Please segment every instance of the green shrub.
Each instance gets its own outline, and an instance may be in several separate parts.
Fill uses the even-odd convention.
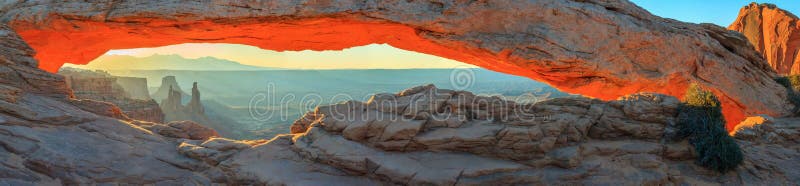
[[[689,142],[695,149],[698,155],[696,164],[722,173],[735,169],[743,160],[743,155],[741,149],[733,138],[729,136],[724,127],[725,121],[722,112],[720,103],[714,94],[709,91],[705,91],[696,85],[692,85],[687,91],[683,103],[680,108],[680,112],[678,120],[679,130],[679,137],[684,138],[689,137]]]
[[[800,91],[800,75],[790,75],[785,77],[789,80],[789,84],[790,84],[793,91],[796,92]]]
[[[798,111],[800,111],[800,75],[792,75],[788,76],[776,78],[775,77],[775,81],[780,84],[784,86],[787,90],[787,95],[790,102],[795,105],[793,112],[797,115]]]

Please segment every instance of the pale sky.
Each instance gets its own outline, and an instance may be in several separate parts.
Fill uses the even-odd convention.
[[[435,56],[402,50],[383,44],[375,44],[347,49],[340,51],[297,51],[279,52],[260,49],[252,46],[233,44],[215,44],[191,43],[152,48],[148,48],[117,50],[112,50],[104,55],[128,55],[144,57],[156,54],[176,54],[186,58],[198,58],[208,56],[235,61],[243,64],[257,66],[300,69],[386,69],[475,67],[464,63]],[[735,20],[741,7],[749,4],[752,0],[631,0],[636,4],[656,15],[687,22],[700,23],[713,23],[725,27]],[[772,3],[781,8],[796,14],[800,11],[800,0],[758,0],[759,3]]]
[[[398,49],[385,44],[374,44],[346,49],[339,51],[293,51],[279,52],[261,49],[253,46],[233,44],[191,43],[154,48],[145,48],[118,50],[111,50],[105,55],[128,55],[142,57],[158,54],[166,55],[175,54],[191,59],[209,56],[238,62],[246,65],[298,69],[394,69],[417,68],[444,68],[471,67],[475,66],[436,56]]]
[[[713,23],[723,27],[727,27],[736,19],[741,8],[753,2],[762,3],[769,3],[777,5],[777,7],[788,11],[796,15],[800,13],[800,0],[630,0],[634,3],[655,15],[675,19],[681,21],[695,23]]]

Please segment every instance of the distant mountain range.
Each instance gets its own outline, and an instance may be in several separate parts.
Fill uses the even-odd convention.
[[[87,65],[80,65],[75,67],[79,68],[113,70],[176,70],[199,71],[240,71],[263,70],[277,70],[282,68],[259,67],[257,66],[246,65],[233,61],[211,57],[206,57],[194,59],[188,59],[178,55],[154,55],[146,57],[138,57],[126,55],[103,55]]]

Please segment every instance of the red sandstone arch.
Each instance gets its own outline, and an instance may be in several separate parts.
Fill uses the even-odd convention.
[[[40,68],[53,72],[65,63],[84,64],[111,49],[153,47],[184,43],[231,43],[251,45],[270,50],[336,50],[375,43],[385,43],[397,48],[444,57],[506,73],[524,76],[547,83],[563,91],[609,100],[624,95],[639,92],[656,92],[681,97],[690,83],[697,83],[715,92],[721,98],[729,130],[747,115],[758,114],[783,115],[789,111],[784,90],[771,79],[776,75],[752,49],[742,37],[729,33],[723,28],[687,24],[658,18],[627,2],[605,2],[537,1],[520,4],[497,4],[485,3],[481,5],[449,2],[445,4],[424,4],[419,6],[431,8],[420,13],[423,17],[407,15],[406,7],[416,7],[420,2],[403,2],[383,6],[384,14],[363,10],[359,7],[323,13],[314,10],[346,5],[315,2],[319,4],[291,5],[302,11],[280,16],[266,15],[253,16],[238,11],[275,11],[285,7],[260,4],[232,8],[233,15],[224,14],[214,3],[185,6],[199,6],[198,10],[173,10],[168,8],[185,7],[180,4],[161,5],[156,2],[125,1],[119,5],[111,1],[109,6],[72,6],[52,4],[54,10],[32,15],[22,12],[11,12],[8,24],[22,36],[37,53]],[[202,10],[221,11],[207,17]],[[467,14],[455,18],[446,14]],[[131,6],[121,12],[119,6]],[[458,19],[471,22],[457,24]],[[453,11],[442,10],[452,5]],[[432,16],[438,19],[427,19],[423,16]]]

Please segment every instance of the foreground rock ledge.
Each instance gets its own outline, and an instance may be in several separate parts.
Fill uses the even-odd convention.
[[[553,184],[676,184],[731,184],[735,185],[790,184],[800,182],[797,140],[800,129],[791,125],[762,125],[742,130],[742,140],[737,141],[745,152],[745,163],[733,171],[722,175],[694,165],[692,148],[685,142],[668,140],[675,130],[674,122],[678,103],[677,98],[655,94],[640,94],[627,96],[608,102],[585,98],[558,98],[534,104],[516,103],[492,97],[475,96],[468,92],[438,89],[432,86],[422,86],[409,89],[397,94],[378,94],[368,103],[352,101],[320,107],[301,118],[292,126],[293,134],[280,135],[270,140],[240,141],[204,135],[201,140],[192,136],[196,130],[176,125],[134,121],[128,122],[87,112],[72,104],[68,98],[25,92],[18,94],[5,94],[0,104],[0,152],[0,183],[14,185],[124,183],[128,184],[207,185],[217,184],[264,185],[325,185],[329,184],[356,185],[422,185]],[[9,86],[0,86],[4,90],[20,90]],[[403,100],[396,103],[380,100]],[[353,119],[338,116],[359,116]],[[475,102],[457,102],[463,99]]]
[[[654,92],[681,97],[690,83],[696,83],[713,91],[720,98],[729,129],[747,116],[761,114],[785,116],[793,106],[787,103],[785,90],[772,80],[777,75],[742,35],[714,25],[698,25],[660,18],[627,1],[590,0],[586,1],[559,0],[545,1],[409,1],[401,0],[379,1],[296,1],[292,2],[260,1],[207,1],[187,2],[174,0],[162,1],[105,0],[86,2],[14,1],[0,2],[0,20],[8,24],[38,52],[39,67],[52,72],[65,62],[84,64],[111,49],[149,47],[192,42],[246,44],[277,51],[294,50],[337,50],[374,43],[386,43],[395,47],[449,58],[506,73],[524,76],[547,83],[561,90],[607,100],[638,92]]]

